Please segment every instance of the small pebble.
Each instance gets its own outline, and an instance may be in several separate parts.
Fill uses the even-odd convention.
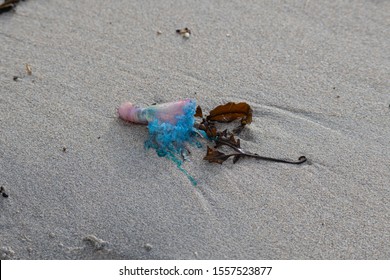
[[[149,251],[153,250],[151,249],[153,248],[151,244],[147,243],[144,245],[145,250],[149,252]]]
[[[186,28],[181,29],[177,29],[176,32],[181,35],[185,38],[189,38],[191,33],[190,29],[186,27]]]

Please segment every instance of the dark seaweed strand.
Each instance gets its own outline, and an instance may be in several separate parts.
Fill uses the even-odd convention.
[[[227,158],[233,156],[246,157],[250,157],[255,158],[259,160],[269,161],[274,162],[278,162],[292,164],[301,164],[307,161],[307,158],[304,156],[299,157],[298,161],[294,161],[279,159],[261,156],[257,154],[247,153],[243,152],[245,153],[238,152],[240,153],[235,153],[226,155]]]
[[[261,156],[257,154],[253,154],[252,157],[263,160],[268,161],[279,162],[283,163],[296,164],[301,164],[307,161],[307,158],[304,156],[300,156],[298,159],[298,161],[294,161],[279,159],[272,158]]]
[[[229,156],[246,156],[254,158],[261,160],[276,162],[286,163],[291,164],[301,164],[307,161],[307,158],[304,156],[299,157],[298,161],[294,161],[279,159],[267,157],[245,151],[244,150],[233,145],[230,142],[220,138],[218,138],[214,140],[217,143],[223,144],[228,146],[235,150],[235,151],[239,153],[229,154]]]

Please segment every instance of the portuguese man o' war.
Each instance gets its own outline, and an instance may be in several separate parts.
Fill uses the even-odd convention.
[[[199,146],[201,144],[195,140],[196,130],[194,127],[194,116],[196,108],[196,104],[195,100],[189,99],[186,99],[175,102],[167,103],[149,106],[145,108],[138,107],[128,102],[124,103],[119,107],[118,112],[121,119],[135,123],[147,125],[149,132],[149,136],[145,143],[145,148],[152,148],[156,150],[159,157],[166,157],[175,162],[178,168],[186,175],[193,185],[197,184],[195,179],[182,167],[183,160],[181,159],[182,155],[187,153],[186,143]]]

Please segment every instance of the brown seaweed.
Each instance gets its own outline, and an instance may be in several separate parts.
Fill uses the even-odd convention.
[[[0,14],[13,10],[16,6],[21,0],[6,0],[1,4],[0,5]]]
[[[235,120],[240,119],[242,125],[250,124],[252,121],[252,109],[247,103],[243,102],[237,103],[230,102],[226,104],[218,106],[212,110],[211,110],[209,114],[206,118],[208,121],[227,122],[231,122]]]
[[[207,155],[203,158],[211,163],[217,163],[221,164],[231,157],[233,157],[233,163],[236,163],[240,158],[249,157],[261,160],[293,164],[301,164],[308,160],[305,156],[299,157],[297,161],[274,158],[262,156],[258,154],[247,151],[241,148],[240,139],[234,137],[237,135],[243,130],[246,125],[252,122],[252,109],[246,102],[236,103],[230,102],[226,104],[218,106],[212,110],[210,112],[208,116],[204,117],[201,107],[199,105],[196,110],[195,117],[202,118],[202,121],[196,125],[197,129],[202,130],[206,133],[207,137],[215,143],[215,148],[207,147]],[[219,132],[214,122],[221,122],[223,123],[235,121],[236,120],[240,120],[240,125],[233,129],[232,132],[226,129]],[[232,149],[233,153],[226,154],[218,150],[221,146],[226,146]]]

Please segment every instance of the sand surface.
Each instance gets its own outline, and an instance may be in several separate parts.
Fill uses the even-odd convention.
[[[371,0],[343,1],[112,1],[105,0],[72,1],[28,1],[19,3],[15,11],[0,14],[0,183],[10,197],[0,197],[0,259],[390,259],[390,51],[390,1]],[[310,161],[300,166],[244,159],[233,165],[231,159],[222,165],[208,163],[202,159],[206,152],[206,145],[199,149],[191,147],[191,160],[183,166],[199,182],[195,188],[169,159],[158,157],[153,150],[145,150],[143,144],[148,136],[147,127],[125,123],[117,119],[116,110],[122,102],[129,101],[144,106],[156,103],[173,101],[192,97],[206,111],[229,101],[249,103],[253,109],[253,122],[240,135],[242,147],[262,155],[292,159],[305,155]],[[187,26],[193,32],[188,40],[174,31]],[[31,66],[32,75],[26,74],[25,63]]]

